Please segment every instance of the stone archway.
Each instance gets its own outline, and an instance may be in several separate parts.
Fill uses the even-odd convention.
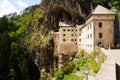
[[[102,42],[98,42],[98,47],[103,47],[103,43]]]

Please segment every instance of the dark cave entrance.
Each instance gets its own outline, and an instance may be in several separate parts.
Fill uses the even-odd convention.
[[[72,25],[81,24],[85,22],[85,20],[81,17],[79,16],[81,15],[74,13],[76,12],[71,12],[64,9],[65,8],[56,7],[55,9],[51,10],[50,21],[51,19],[50,23],[51,25],[51,29],[55,31],[56,32],[60,31],[59,30],[59,22],[66,22],[68,24]]]

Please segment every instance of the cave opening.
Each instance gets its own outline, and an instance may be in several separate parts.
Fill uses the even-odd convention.
[[[85,20],[78,14],[77,14],[73,12],[68,11],[63,8],[58,7],[54,9],[53,9],[51,13],[51,20],[52,30],[54,30],[56,32],[60,31],[59,30],[59,22],[64,22],[70,25],[74,25],[75,27],[76,24],[80,24],[79,25],[83,23],[84,23]]]

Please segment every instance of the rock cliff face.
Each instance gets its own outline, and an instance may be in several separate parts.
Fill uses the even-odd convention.
[[[74,24],[72,25],[84,23],[84,20],[85,22],[87,16],[91,13],[95,5],[95,3],[93,6],[93,2],[90,0],[42,0],[42,4],[41,2],[40,7],[41,11],[39,15],[40,15],[34,23],[34,28],[33,26],[29,29],[33,29],[28,33],[30,33],[28,46],[29,46],[29,51],[30,55],[34,62],[37,66],[40,71],[44,68],[46,69],[46,72],[50,72],[53,67],[54,57],[54,42],[52,38],[49,38],[50,34],[50,30],[58,31],[59,27],[58,26],[59,21],[63,21],[68,23],[69,24]]]
[[[43,0],[42,3],[42,7],[41,5],[42,10],[45,10],[41,13],[47,16],[46,17],[49,19],[49,23],[50,27],[56,31],[58,30],[58,22],[60,21],[64,21],[68,23],[69,24],[74,24],[72,25],[79,24],[80,24],[84,22],[86,18],[91,12],[93,9],[92,1],[88,0]]]

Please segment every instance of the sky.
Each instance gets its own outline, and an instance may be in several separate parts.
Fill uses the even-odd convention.
[[[42,1],[40,0],[0,0],[0,17],[4,15],[5,13],[5,15],[8,14],[16,12],[18,12],[18,13],[23,10],[29,6],[35,5],[40,3]]]

